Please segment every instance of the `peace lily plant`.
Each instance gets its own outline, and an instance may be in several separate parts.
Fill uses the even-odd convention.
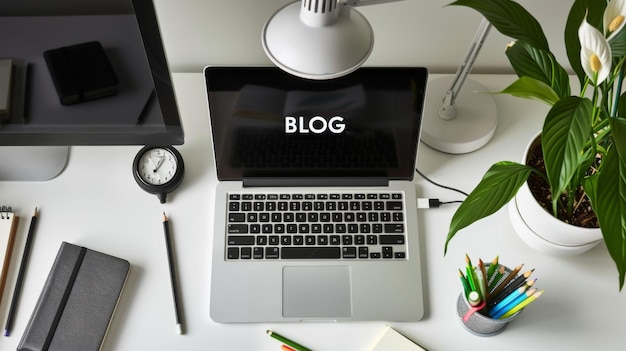
[[[568,73],[557,61],[537,20],[519,4],[510,0],[459,0],[450,4],[470,7],[480,12],[501,33],[516,40],[506,48],[506,54],[518,79],[500,93],[526,98],[537,99],[548,103],[551,107],[545,118],[541,133],[541,143],[545,166],[545,172],[517,162],[503,161],[492,165],[479,183],[457,210],[452,218],[445,244],[445,252],[450,241],[459,230],[497,211],[509,202],[532,174],[537,174],[549,184],[551,196],[551,211],[556,218],[560,209],[571,215],[585,196],[589,198],[607,248],[617,267],[620,292],[623,286],[626,270],[626,94],[622,94],[626,48],[626,32],[624,28],[626,13],[626,0],[575,0],[568,15],[564,41],[569,62],[579,81],[581,89],[578,94],[572,93]]]

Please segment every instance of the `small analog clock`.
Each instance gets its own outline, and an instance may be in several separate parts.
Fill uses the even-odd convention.
[[[161,203],[165,203],[167,194],[175,190],[181,184],[184,174],[184,163],[181,155],[173,146],[145,146],[136,154],[133,164],[133,174],[136,181],[141,188],[149,193],[157,195]]]

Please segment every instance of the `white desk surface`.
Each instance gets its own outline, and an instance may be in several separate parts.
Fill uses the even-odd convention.
[[[280,343],[264,334],[266,329],[272,329],[315,350],[367,351],[386,322],[218,325],[209,318],[210,256],[212,244],[213,191],[216,184],[203,79],[200,73],[173,74],[186,136],[186,143],[178,148],[185,159],[186,173],[184,183],[162,206],[154,196],[141,191],[132,178],[131,165],[138,146],[100,147],[72,147],[68,168],[54,180],[37,183],[0,183],[0,203],[12,205],[21,218],[12,264],[0,309],[0,328],[4,326],[31,215],[36,206],[40,209],[40,219],[13,331],[10,337],[0,336],[0,350],[15,350],[61,242],[66,241],[128,259],[134,265],[103,350],[280,350]],[[624,350],[622,315],[626,314],[626,292],[619,294],[617,272],[602,243],[583,255],[570,258],[558,258],[539,253],[526,246],[515,234],[505,209],[461,232],[451,243],[447,256],[443,257],[443,245],[450,219],[457,205],[452,205],[417,213],[421,226],[426,314],[422,321],[415,323],[389,323],[430,350],[527,350],[533,348],[545,350]],[[466,252],[476,263],[479,257],[488,262],[498,254],[502,263],[513,266],[523,262],[526,269],[535,268],[536,286],[546,291],[542,298],[530,306],[498,336],[477,337],[464,330],[455,316],[456,299],[461,289],[456,269],[463,267]],[[547,104],[498,95],[499,126],[493,140],[482,149],[468,155],[446,155],[420,144],[418,168],[435,181],[469,191],[493,162],[507,159],[519,160],[526,142],[540,128]],[[170,217],[180,278],[187,334],[177,336],[161,219],[163,210]],[[418,192],[424,197],[436,197],[444,201],[459,199],[460,195],[436,187],[415,176]],[[500,90],[513,80],[512,76],[485,75],[472,77],[492,91]]]

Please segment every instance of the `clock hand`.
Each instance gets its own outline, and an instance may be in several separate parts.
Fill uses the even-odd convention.
[[[158,170],[162,164],[164,160],[165,156],[160,156],[158,161],[155,167],[155,170],[154,171]]]

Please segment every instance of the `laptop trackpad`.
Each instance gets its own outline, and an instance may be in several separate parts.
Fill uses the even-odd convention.
[[[283,316],[297,318],[319,318],[350,317],[352,313],[350,268],[346,266],[336,266],[332,267],[325,266],[321,267],[283,267]]]

